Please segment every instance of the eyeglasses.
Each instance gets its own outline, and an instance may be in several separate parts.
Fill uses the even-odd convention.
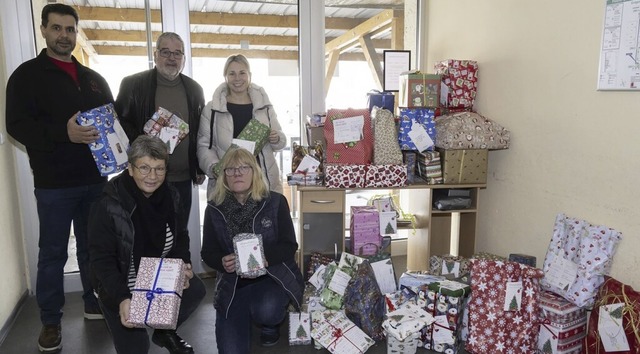
[[[173,55],[175,59],[182,59],[184,55],[184,53],[180,51],[177,51],[173,52],[166,48],[164,48],[158,51],[158,52],[160,56],[166,58],[170,58],[172,54]]]
[[[138,169],[141,175],[145,176],[149,175],[152,171],[155,171],[156,175],[159,176],[163,176],[165,175],[167,170],[166,167],[155,167],[153,168],[147,165],[135,166],[137,165],[131,164],[134,167]]]
[[[235,173],[239,173],[240,175],[244,175],[248,173],[248,172],[252,170],[252,166],[242,165],[244,166],[225,168],[224,171],[227,176],[233,176],[237,174]]]

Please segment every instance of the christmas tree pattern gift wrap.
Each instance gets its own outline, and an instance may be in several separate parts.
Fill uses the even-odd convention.
[[[472,259],[471,275],[472,299],[469,304],[469,333],[466,350],[476,354],[491,353],[534,353],[537,348],[537,339],[539,331],[540,318],[539,295],[540,290],[539,281],[543,274],[542,270],[533,268],[519,263],[513,262],[494,261],[482,259]]]
[[[590,308],[593,304],[598,290],[604,280],[604,276],[609,273],[615,252],[622,237],[621,233],[609,227],[592,225],[586,221],[560,214],[556,218],[553,230],[553,235],[546,254],[543,267],[545,275],[541,283],[543,288],[560,295],[580,307]]]
[[[184,264],[183,259],[142,257],[140,263],[135,285],[132,294],[129,322],[140,328],[147,327],[158,329],[176,329],[177,322],[185,278],[184,271]]]
[[[123,129],[120,124],[115,110],[112,103],[101,106],[79,114],[76,119],[79,124],[83,126],[94,126],[98,131],[98,140],[88,145],[101,176],[107,176],[122,171],[128,167],[128,160],[127,151],[129,147],[129,141]]]
[[[367,351],[376,342],[368,336],[352,322],[348,319],[344,313],[335,311],[326,311],[324,312],[316,312],[312,317],[312,326],[311,335],[314,340],[332,353],[341,354],[361,354]]]

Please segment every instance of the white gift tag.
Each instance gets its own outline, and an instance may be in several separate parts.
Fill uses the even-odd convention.
[[[328,288],[336,293],[341,296],[344,295],[348,283],[351,278],[348,274],[344,272],[337,268],[328,286]]]
[[[317,289],[321,289],[322,286],[324,281],[323,278],[326,269],[326,265],[320,265],[314,273],[309,279],[309,282]]]
[[[168,144],[169,150],[169,154],[172,154],[174,150],[178,143],[178,137],[180,132],[179,129],[165,126],[161,128],[160,133],[158,137],[164,142]]]
[[[122,142],[117,134],[112,133],[106,135],[107,139],[107,143],[110,147],[114,155],[115,161],[118,165],[128,162],[127,150],[127,146]]]
[[[553,259],[545,276],[545,280],[549,282],[550,284],[563,290],[567,291],[569,288],[575,281],[578,269],[578,265],[564,258],[562,255],[554,254]]]
[[[333,120],[334,132],[334,144],[338,144],[359,141],[363,139],[364,116],[360,115],[360,116],[351,117]]]
[[[113,128],[115,133],[120,141],[124,146],[126,151],[127,149],[128,151],[129,144],[129,140],[124,130],[119,121],[119,119],[115,119],[114,122]]]
[[[259,251],[261,246],[258,238],[250,238],[243,240],[236,242],[237,248],[237,262],[239,262],[241,272],[246,273],[260,269],[264,268],[264,259],[261,257],[263,252]]]
[[[253,153],[255,152],[255,144],[257,144],[253,141],[241,139],[233,138],[232,143]]]
[[[412,141],[415,145],[417,150],[421,152],[434,145],[433,141],[426,131],[422,125],[414,121],[411,128],[411,131],[407,132]]]
[[[442,263],[441,275],[453,274],[455,278],[456,277],[459,277],[460,267],[460,262],[457,261],[453,262],[448,262],[445,260],[443,260]]]
[[[503,311],[518,311],[521,309],[522,291],[523,286],[521,280],[516,282],[506,282],[506,288]]]
[[[307,308],[307,312],[311,313],[315,311],[322,311],[326,310],[325,306],[322,305],[320,297],[314,296],[310,296]]]
[[[296,173],[313,173],[318,172],[318,168],[320,164],[318,160],[314,158],[309,155],[305,155],[298,166],[295,172]]]
[[[379,223],[380,227],[379,231],[381,235],[392,235],[397,233],[397,222],[396,217],[397,215],[395,211],[388,212],[379,212]]]
[[[387,259],[371,263],[372,268],[377,282],[381,292],[384,294],[394,292],[397,288],[395,276],[391,259]]]
[[[449,324],[445,315],[435,316],[435,323],[432,324],[433,327],[432,340],[436,343],[454,344],[455,340],[453,333],[449,328]]]
[[[543,353],[553,353],[557,351],[558,345],[558,331],[548,325],[540,325],[540,330],[538,338],[537,348]]]
[[[154,275],[157,274],[157,278],[155,284],[155,289],[161,289],[164,291],[176,291],[175,286],[176,280],[180,275],[182,268],[179,264],[167,262],[162,262],[162,264],[159,273],[158,270],[159,262],[157,266],[156,266]]]
[[[303,313],[291,312],[289,314],[289,339],[295,341],[310,341],[311,337],[311,321],[309,313],[301,312]]]
[[[622,308],[625,303],[615,303],[617,304],[602,305],[599,310],[598,327],[598,331],[600,339],[606,352],[610,352],[629,351],[630,349],[626,336],[623,324]]]

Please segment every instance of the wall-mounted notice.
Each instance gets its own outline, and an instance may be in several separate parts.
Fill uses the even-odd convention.
[[[640,90],[640,0],[607,0],[606,4],[602,38],[597,90]]]

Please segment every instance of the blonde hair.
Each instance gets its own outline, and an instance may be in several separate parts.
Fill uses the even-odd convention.
[[[245,66],[248,72],[251,73],[250,65],[247,58],[244,55],[240,54],[235,54],[228,57],[223,68],[223,77],[226,77],[228,69],[231,63],[236,62],[240,64]]]
[[[217,178],[215,186],[210,198],[214,204],[218,205],[222,203],[227,195],[230,191],[224,169],[241,165],[247,165],[251,167],[253,172],[249,196],[252,200],[259,201],[265,198],[269,195],[269,190],[266,183],[261,169],[257,162],[256,157],[246,149],[232,146],[227,151],[220,163],[220,169],[221,173]]]

